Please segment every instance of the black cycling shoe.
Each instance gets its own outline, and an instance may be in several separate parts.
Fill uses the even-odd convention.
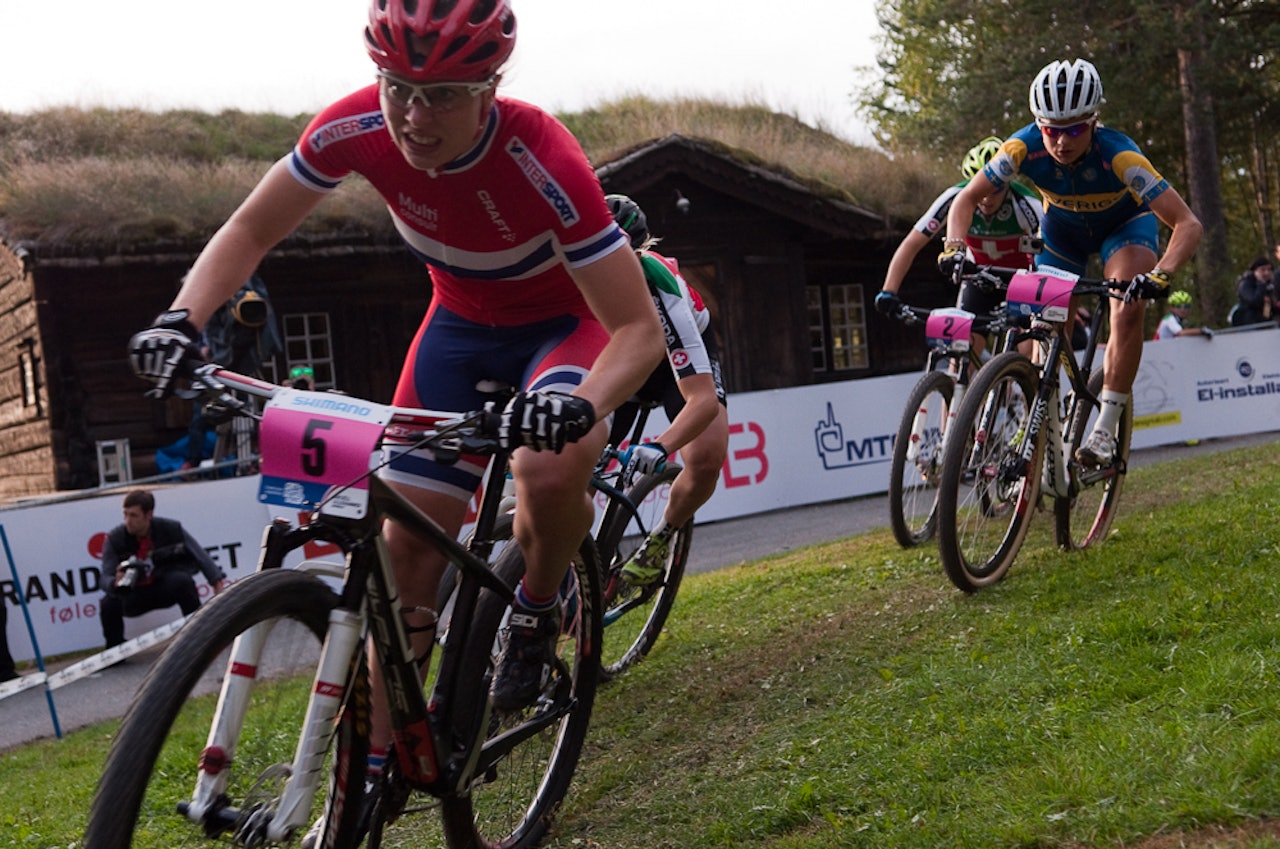
[[[531,612],[518,603],[513,603],[509,623],[508,638],[497,663],[491,688],[491,699],[495,709],[501,711],[515,711],[528,706],[534,702],[547,682],[554,659],[557,638],[560,634],[561,612],[559,605],[546,612]]]

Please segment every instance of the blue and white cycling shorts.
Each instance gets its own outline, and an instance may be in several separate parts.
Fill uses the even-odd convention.
[[[503,384],[517,389],[570,392],[580,385],[610,336],[593,316],[565,315],[526,325],[495,327],[473,323],[433,303],[412,343],[392,401],[397,406],[463,413],[480,409],[494,397],[476,387],[483,382]],[[428,449],[410,450],[393,446],[387,449],[393,461],[381,473],[386,480],[451,495],[461,500],[469,500],[479,486],[489,458],[466,455],[453,464],[439,464]]]
[[[1080,275],[1084,275],[1089,257],[1093,254],[1099,254],[1104,265],[1121,248],[1132,245],[1144,246],[1156,254],[1158,247],[1158,220],[1152,210],[1143,209],[1113,229],[1104,232],[1081,216],[1065,215],[1051,208],[1041,219],[1041,234],[1044,245],[1042,252],[1036,255],[1035,266],[1047,265]]]

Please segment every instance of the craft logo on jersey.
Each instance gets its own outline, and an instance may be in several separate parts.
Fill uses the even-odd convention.
[[[330,144],[351,137],[381,130],[386,125],[381,112],[371,112],[360,115],[344,117],[328,124],[323,125],[313,132],[308,138],[312,150],[318,152]]]
[[[496,201],[488,191],[480,189],[477,196],[490,219],[504,240],[508,242],[514,242],[516,237],[498,209]]]
[[[505,149],[512,157],[520,169],[533,185],[556,212],[563,224],[567,226],[576,223],[579,219],[578,213],[563,190],[555,181],[527,147],[516,137],[512,137]]]

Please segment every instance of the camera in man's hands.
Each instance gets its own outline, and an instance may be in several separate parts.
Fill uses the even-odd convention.
[[[123,574],[116,580],[115,587],[120,590],[129,590],[137,585],[145,575],[146,569],[146,564],[135,556],[129,558],[123,565]]]

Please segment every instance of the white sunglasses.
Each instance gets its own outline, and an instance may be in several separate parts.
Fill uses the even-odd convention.
[[[445,82],[421,84],[412,83],[398,78],[379,70],[376,74],[383,83],[383,90],[390,101],[400,107],[408,108],[416,99],[426,108],[434,112],[446,112],[457,108],[470,99],[495,87],[497,80],[496,74],[483,81],[469,82]]]

